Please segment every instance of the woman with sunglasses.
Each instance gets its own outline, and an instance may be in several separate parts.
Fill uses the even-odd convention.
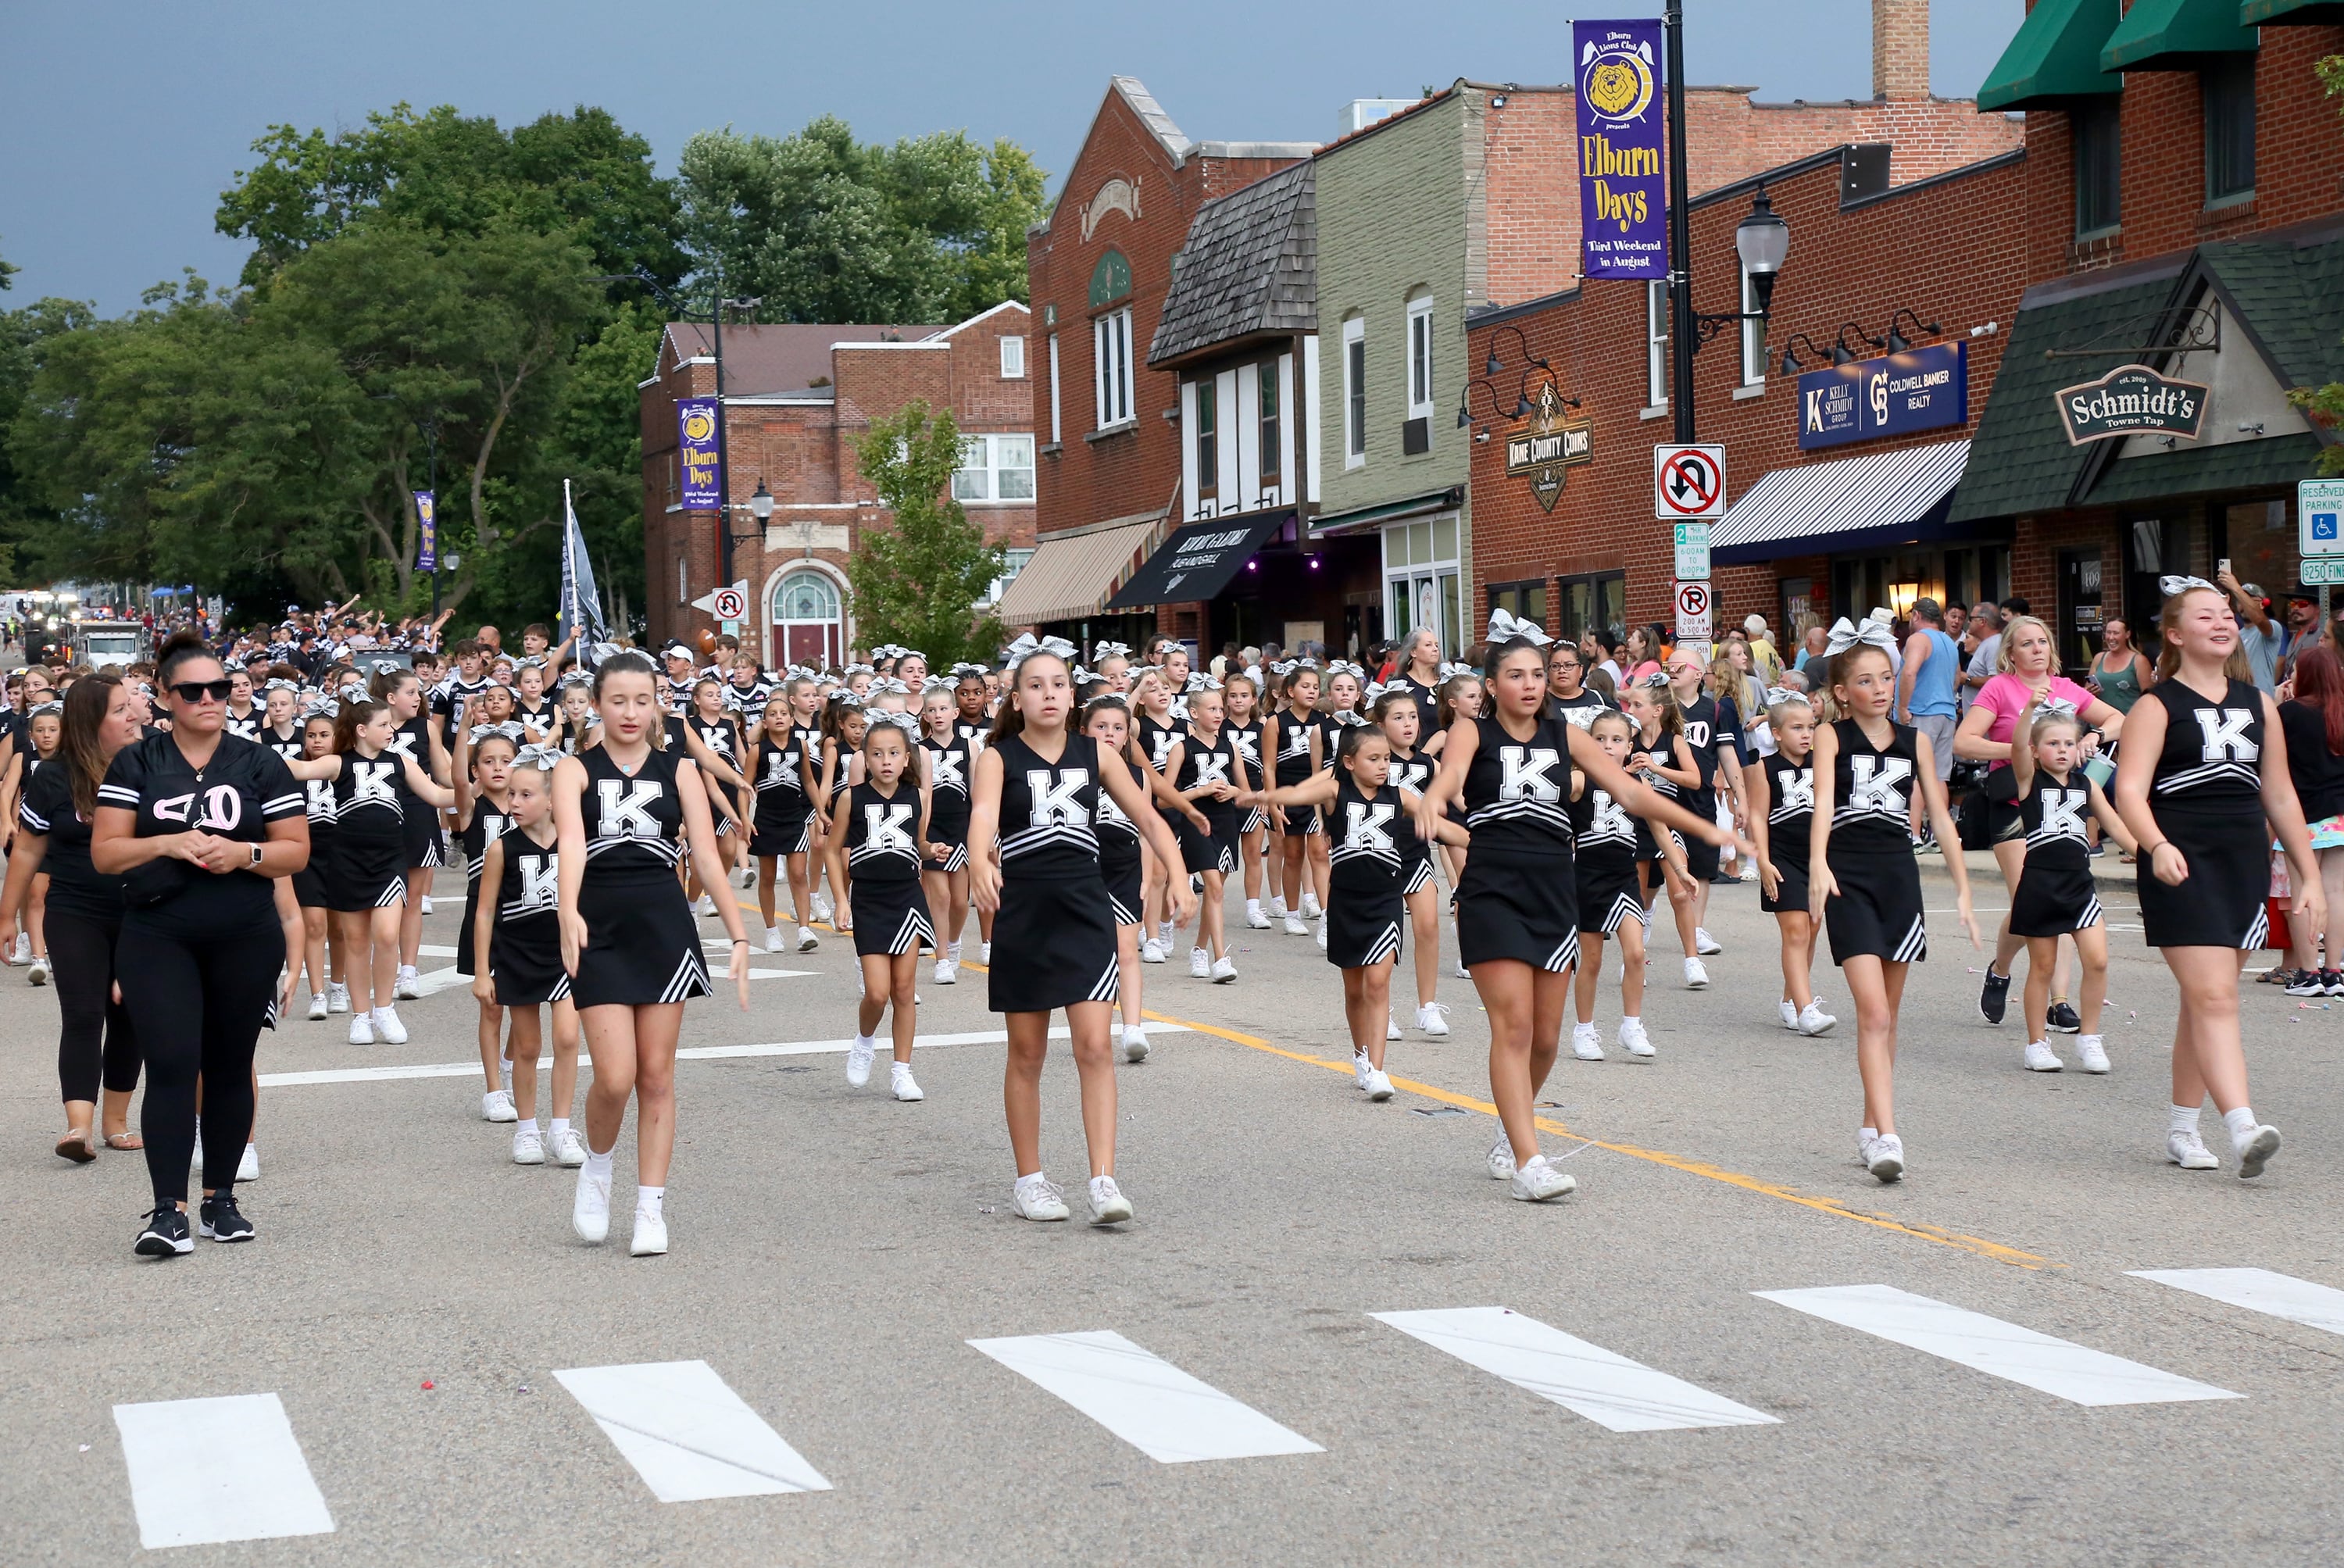
[[[254,1118],[253,1063],[258,1031],[268,1017],[287,954],[272,881],[303,869],[309,854],[305,797],[282,759],[258,744],[224,733],[230,682],[219,661],[197,637],[183,634],[165,645],[157,682],[171,699],[172,732],[126,747],[116,755],[96,794],[90,858],[96,873],[124,877],[126,910],[116,953],[117,972],[137,977],[123,997],[146,1060],[148,1079],[142,1128],[156,1204],[134,1247],[144,1256],[170,1257],[193,1250],[185,1209],[196,1139],[198,1077],[208,1098],[200,1233],[217,1241],[248,1240],[254,1229],[237,1210],[232,1189]]]

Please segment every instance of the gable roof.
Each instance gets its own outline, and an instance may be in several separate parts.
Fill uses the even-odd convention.
[[[1256,334],[1315,332],[1315,163],[1306,160],[1201,205],[1173,265],[1174,278],[1147,354],[1150,366],[1161,366],[1206,349]]]
[[[1116,75],[1110,77],[1110,87],[1077,147],[1087,150],[1110,102],[1118,96],[1156,142],[1173,169],[1180,169],[1193,156],[1235,158],[1307,158],[1317,149],[1314,142],[1278,142],[1196,141],[1189,139],[1140,80],[1134,76]],[[1029,233],[1045,232],[1053,225],[1068,187],[1063,183],[1046,215],[1027,228]]]
[[[831,346],[838,342],[911,341],[927,337],[936,329],[929,325],[783,323],[780,324],[727,324],[724,338],[725,396],[753,396],[805,389],[832,374]],[[662,349],[663,366],[713,354],[713,345],[709,323],[669,322]]]

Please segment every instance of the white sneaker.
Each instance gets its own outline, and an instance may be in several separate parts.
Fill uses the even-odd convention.
[[[2080,1068],[2088,1074],[2104,1075],[2111,1071],[2111,1064],[2105,1049],[2103,1037],[2096,1035],[2079,1036],[2077,1044]]]
[[[493,1123],[510,1123],[518,1121],[518,1114],[510,1092],[502,1088],[484,1093],[482,1097],[481,1114],[483,1120]]]
[[[753,865],[745,865],[737,868],[734,880],[737,885],[745,890],[754,887],[755,882],[755,870]]]
[[[851,1044],[846,1064],[846,1079],[851,1087],[862,1087],[867,1083],[875,1054],[875,1038],[858,1038]]]
[[[1800,1034],[1813,1037],[1827,1033],[1838,1021],[1836,1017],[1823,1011],[1818,1001],[1812,1001],[1799,1013],[1795,1026]]]
[[[32,952],[29,933],[20,931],[8,963],[13,966],[21,966],[30,963]]]
[[[1120,1224],[1132,1219],[1134,1211],[1129,1199],[1121,1193],[1112,1176],[1093,1177],[1087,1186],[1093,1225]]]
[[[1520,1200],[1535,1202],[1548,1200],[1575,1191],[1578,1186],[1574,1176],[1553,1167],[1541,1153],[1521,1164],[1511,1177],[1511,1196]]]
[[[924,1094],[914,1078],[909,1063],[891,1063],[891,1087],[894,1098],[898,1101],[915,1102],[924,1099]]]
[[[1274,896],[1268,901],[1267,911],[1269,916],[1278,919],[1283,919],[1288,912],[1282,897]]]
[[[2030,1041],[2025,1048],[2024,1065],[2028,1071],[2054,1073],[2064,1070],[2064,1063],[2045,1041]]]
[[[419,999],[419,975],[416,966],[401,965],[397,971],[393,990],[394,1000],[411,1000]]]
[[[1402,1038],[1402,1033],[1390,1009],[1388,1007],[1386,1037],[1388,1041],[1396,1041]]]
[[[1420,1032],[1430,1038],[1445,1038],[1450,1033],[1447,1018],[1449,1009],[1447,1006],[1435,1002],[1421,1005],[1417,1011],[1416,1026]]]
[[[1793,1030],[1799,1029],[1800,1009],[1787,998],[1780,998],[1778,1002],[1778,1010],[1783,1027]]]
[[[639,1206],[634,1214],[629,1250],[631,1256],[639,1257],[665,1255],[669,1249],[668,1234],[663,1213],[656,1215],[648,1212]]]
[[[1362,1090],[1367,1087],[1369,1076],[1374,1069],[1369,1057],[1362,1052],[1355,1051],[1352,1061],[1356,1087]]]
[[[784,940],[778,926],[771,926],[766,928],[764,949],[768,954],[780,954],[785,951]]]
[[[512,1160],[514,1164],[536,1166],[546,1163],[546,1151],[541,1133],[534,1120],[520,1124],[516,1129],[512,1145]]]
[[[551,1140],[551,1157],[552,1163],[560,1167],[573,1168],[582,1167],[586,1158],[587,1151],[582,1138],[577,1130],[573,1128],[564,1129]]]
[[[1124,1026],[1121,1034],[1121,1043],[1127,1062],[1137,1063],[1145,1061],[1150,1054],[1151,1047],[1143,1026]]]
[[[1288,913],[1283,916],[1283,924],[1284,933],[1289,935],[1308,935],[1308,928],[1302,916],[1296,913]]]
[[[1470,970],[1460,960],[1455,964],[1453,971],[1454,977],[1461,979],[1470,979]]]
[[[1687,988],[1695,989],[1704,988],[1710,984],[1705,966],[1699,956],[1687,956],[1683,962],[1684,985]]]
[[[1271,921],[1268,915],[1257,906],[1248,906],[1246,916],[1246,925],[1250,929],[1267,929],[1271,927]]]
[[[819,947],[819,939],[811,930],[802,925],[797,929],[796,950],[801,953],[813,952]]]
[[[1649,1060],[1656,1057],[1656,1048],[1650,1040],[1646,1030],[1640,1019],[1623,1019],[1617,1033],[1618,1043],[1628,1051],[1632,1057]]]
[[[1721,954],[1723,948],[1707,930],[1697,926],[1695,932],[1695,950],[1697,955],[1704,956]]]
[[[419,911],[422,915],[429,916],[434,913],[434,901],[430,895],[425,895],[419,897]]]
[[[348,1036],[349,1043],[361,1046],[373,1044],[375,1039],[370,1013],[361,1011],[353,1014]]]
[[[832,904],[827,895],[817,892],[811,899],[812,910],[814,920],[818,922],[826,922],[831,919],[833,913]]]
[[[248,1142],[240,1157],[235,1179],[239,1182],[248,1182],[258,1180],[260,1175],[260,1167],[255,1144]]]
[[[371,1015],[375,1035],[380,1042],[396,1045],[407,1043],[409,1036],[392,1006],[374,1008]]]
[[[1157,938],[1160,946],[1168,953],[1173,948],[1176,926],[1172,920],[1167,919],[1158,923]]]
[[[1212,974],[1212,962],[1205,948],[1192,946],[1189,960],[1189,971],[1192,976],[1197,978],[1210,978]]]
[[[1601,1061],[1605,1059],[1597,1027],[1593,1022],[1575,1024],[1572,1036],[1572,1052],[1575,1058],[1583,1061]]]
[[[704,892],[700,897],[695,905],[695,913],[703,917],[713,916],[716,911],[712,895]]]
[[[952,985],[956,983],[956,966],[950,958],[939,958],[935,964],[932,977],[937,985]]]
[[[2168,1135],[2167,1159],[2185,1169],[2219,1169],[2219,1160],[2205,1145],[2199,1134],[2192,1131],[2187,1133],[2175,1132]]]
[[[1323,953],[1329,947],[1329,923],[1327,916],[1320,916],[1316,936],[1317,945]]]
[[[312,992],[310,998],[310,1004],[308,1014],[308,1021],[324,1021],[328,1016],[328,999],[325,994]]]
[[[1150,964],[1162,964],[1167,960],[1163,947],[1154,938],[1148,938],[1142,943],[1140,952],[1141,962]]]
[[[328,991],[328,1011],[333,1014],[344,1014],[351,1011],[351,999],[347,983],[329,982]]]
[[[1227,984],[1234,981],[1238,976],[1232,958],[1226,956],[1213,963],[1210,977],[1214,984]]]
[[[1013,1210],[1022,1218],[1038,1221],[1066,1220],[1070,1217],[1070,1210],[1063,1200],[1062,1190],[1041,1172],[1018,1179],[1013,1189]]]
[[[2234,1148],[2240,1161],[2238,1174],[2242,1180],[2258,1177],[2280,1147],[2280,1134],[2275,1127],[2265,1124],[2258,1126],[2244,1138],[2234,1139]]]
[[[1510,1179],[1516,1172],[1516,1164],[1512,1149],[1507,1136],[1501,1131],[1499,1138],[1490,1149],[1487,1158],[1488,1172],[1493,1179],[1504,1180]]]
[[[607,1174],[598,1179],[581,1164],[573,1206],[573,1229],[578,1236],[588,1242],[600,1243],[607,1238],[610,1218],[611,1178]]]
[[[991,960],[991,950],[993,944],[990,940],[980,941],[980,956],[979,962],[989,965]]]
[[[37,986],[46,986],[52,974],[49,961],[45,956],[33,957],[27,976],[29,984]]]
[[[1317,918],[1321,913],[1321,909],[1314,892],[1306,892],[1301,895],[1298,914],[1305,919]]]
[[[1395,1090],[1390,1078],[1379,1068],[1369,1071],[1367,1082],[1363,1085],[1368,1099],[1373,1102],[1385,1102],[1393,1098]]]
[[[1898,1135],[1882,1135],[1870,1145],[1866,1163],[1867,1171],[1883,1184],[1891,1184],[1900,1179],[1905,1169],[1904,1148]]]

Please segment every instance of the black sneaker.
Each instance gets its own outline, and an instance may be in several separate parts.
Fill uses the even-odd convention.
[[[2011,976],[1995,974],[1989,965],[1979,1001],[1979,1009],[1983,1017],[1990,1024],[1999,1026],[2005,1019]]]
[[[193,1246],[186,1214],[173,1204],[159,1205],[147,1217],[147,1222],[135,1242],[134,1250],[141,1256],[162,1258],[190,1253]]]
[[[2288,979],[2285,987],[2286,994],[2299,996],[2315,996],[2328,995],[2324,978],[2319,971],[2305,969],[2294,971]]]
[[[2325,994],[2331,996],[2344,996],[2344,972],[2334,969],[2323,969],[2321,975]]]
[[[223,1191],[202,1200],[199,1210],[198,1229],[201,1236],[217,1242],[238,1242],[252,1239],[255,1228],[239,1213],[232,1191]]]
[[[2080,1017],[2075,1008],[2065,1000],[2052,1002],[2047,1010],[2046,1021],[2048,1031],[2068,1034],[2079,1034],[2081,1029]]]

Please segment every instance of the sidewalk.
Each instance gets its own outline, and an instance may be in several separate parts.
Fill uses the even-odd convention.
[[[2137,893],[2136,866],[2121,862],[2117,847],[2111,843],[2106,855],[2094,858],[2090,865],[2096,887],[2103,893],[2113,891],[2131,896]],[[1974,890],[2001,887],[2001,872],[1990,850],[1973,850],[1963,853]],[[1945,875],[1943,855],[1933,851],[1916,854],[1916,860],[1925,876]]]

